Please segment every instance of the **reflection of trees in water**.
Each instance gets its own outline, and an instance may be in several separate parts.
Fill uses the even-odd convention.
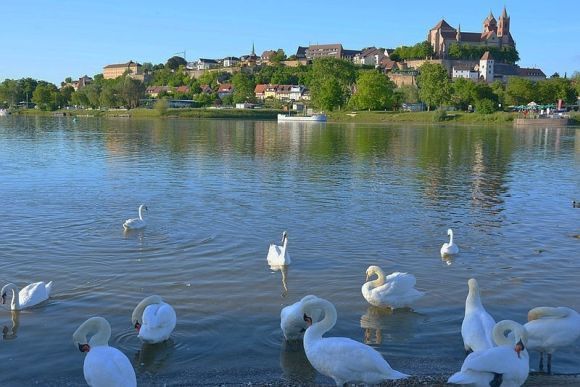
[[[11,311],[11,326],[5,325],[2,330],[3,334],[3,339],[6,340],[12,340],[17,338],[17,335],[20,323],[19,321],[20,315],[20,311]]]
[[[361,316],[360,321],[360,325],[363,330],[363,340],[365,344],[378,345],[382,344],[384,340],[390,342],[405,342],[411,339],[415,336],[421,317],[419,314],[407,308],[403,309],[380,308],[373,306],[369,306],[366,313]]]
[[[133,364],[135,368],[144,370],[150,372],[156,372],[161,369],[166,368],[166,364],[169,360],[175,349],[175,345],[171,338],[161,343],[151,344],[143,343],[141,349],[136,352],[133,359]]]
[[[309,362],[304,351],[303,343],[301,340],[291,341],[283,340],[281,347],[280,358],[280,363],[283,373],[284,379],[293,383],[308,384],[314,384],[316,377],[316,371]]]

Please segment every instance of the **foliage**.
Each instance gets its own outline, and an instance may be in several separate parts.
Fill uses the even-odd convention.
[[[358,110],[379,110],[392,108],[393,102],[393,96],[394,84],[384,75],[375,70],[360,72],[359,74],[356,86],[356,92],[349,101],[349,105]]]
[[[425,62],[419,69],[419,73],[417,80],[421,100],[427,104],[429,111],[432,106],[440,106],[450,100],[451,93],[450,92],[450,83],[447,72],[442,65]]]
[[[559,99],[561,99],[567,103],[575,103],[577,98],[577,93],[571,81],[567,79],[558,77],[554,77],[537,82],[537,102],[542,103],[554,103]]]
[[[484,98],[476,100],[475,105],[475,110],[477,113],[484,114],[489,114],[493,113],[497,110],[496,107],[497,106],[496,102],[491,99],[487,98]]]
[[[61,100],[59,91],[55,85],[47,82],[41,81],[37,86],[32,94],[32,101],[36,104],[39,109],[44,110],[56,110],[60,106]]]
[[[506,46],[501,48],[485,46],[474,46],[455,42],[450,45],[448,51],[448,56],[450,59],[475,60],[479,60],[487,50],[490,52],[495,61],[508,63],[512,64],[520,60],[519,54],[515,48]]]
[[[280,62],[285,60],[286,59],[286,55],[283,49],[278,49],[276,53],[270,58],[270,61],[273,63],[280,63]]]
[[[169,107],[169,104],[167,99],[159,99],[155,102],[154,107],[155,111],[161,116],[165,115],[166,114]]]
[[[234,74],[231,81],[233,86],[233,102],[238,103],[250,101],[252,102],[255,101],[255,86],[256,84],[252,76],[246,74],[242,72],[237,72],[239,73]]]
[[[356,78],[356,70],[354,64],[348,61],[332,58],[321,58],[314,60],[311,68],[308,81],[311,92],[311,100],[316,107],[326,110],[332,110],[346,104],[350,95],[351,86],[354,82]]]
[[[397,61],[413,59],[423,59],[428,58],[433,56],[433,49],[431,45],[428,41],[424,41],[411,46],[401,46],[395,49],[390,56],[391,60]]]
[[[181,66],[185,67],[187,65],[187,61],[182,57],[178,56],[173,56],[166,62],[165,67],[171,70],[176,70]]]
[[[139,99],[143,98],[145,93],[145,85],[141,81],[133,79],[129,77],[125,77],[122,81],[120,85],[119,93],[125,104],[127,108],[131,109],[137,107],[139,103]]]
[[[442,109],[437,109],[434,113],[432,117],[432,120],[435,122],[439,122],[444,121],[447,119],[447,115],[446,110]]]
[[[505,92],[506,96],[506,103],[510,105],[523,105],[535,100],[537,95],[535,88],[535,83],[527,79],[516,77],[512,77],[508,79]]]

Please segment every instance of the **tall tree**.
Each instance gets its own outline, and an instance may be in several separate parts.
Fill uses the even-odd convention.
[[[165,66],[170,69],[173,70],[177,70],[180,66],[184,66],[184,68],[187,64],[187,61],[182,57],[178,56],[174,56],[169,59],[168,60]]]
[[[254,92],[255,88],[255,82],[252,76],[246,74],[242,72],[238,72],[232,76],[233,94],[233,102],[238,103],[250,101],[255,101],[255,96]]]
[[[446,69],[439,64],[435,64],[426,62],[419,69],[419,75],[417,79],[419,90],[419,94],[423,102],[427,104],[429,111],[432,106],[438,107],[450,101],[450,83]]]
[[[354,66],[351,62],[339,59],[331,58],[322,58],[314,60],[310,71],[308,85],[311,91],[311,98],[316,107],[327,110],[333,110],[346,104],[350,95],[351,87],[354,83],[356,78],[356,70]]]
[[[356,92],[352,97],[349,104],[356,109],[365,110],[373,110],[388,109],[392,108],[393,102],[393,96],[394,84],[384,75],[375,70],[373,70],[360,72],[356,84]]]
[[[144,98],[145,90],[145,85],[138,80],[133,79],[129,77],[125,77],[121,84],[120,91],[120,95],[123,100],[128,108],[131,109],[137,107],[141,98]]]

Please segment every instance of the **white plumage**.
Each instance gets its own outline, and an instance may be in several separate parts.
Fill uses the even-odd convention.
[[[164,302],[160,296],[154,295],[145,298],[137,305],[132,314],[132,322],[138,333],[138,337],[145,342],[150,344],[157,343],[167,340],[174,329],[176,325],[176,314],[172,306]]]
[[[148,207],[143,204],[142,203],[139,207],[138,214],[139,212],[139,218],[134,218],[128,219],[124,222],[123,227],[127,230],[133,230],[140,229],[144,228],[147,224],[143,217],[143,210],[144,210],[148,211]]]
[[[455,255],[459,253],[459,249],[457,245],[454,243],[453,238],[453,230],[449,228],[447,232],[447,233],[450,238],[449,242],[448,243],[444,243],[441,248],[440,251],[441,256],[446,256]]]
[[[52,281],[46,284],[43,281],[34,283],[28,285],[19,291],[15,284],[9,283],[4,286],[0,292],[2,304],[5,304],[10,290],[12,293],[11,310],[20,310],[32,307],[40,303],[45,301],[49,298],[53,283]]]
[[[318,298],[313,295],[307,295],[295,303],[287,306],[282,309],[280,315],[281,321],[280,325],[284,336],[286,340],[298,340],[302,338],[307,326],[306,322],[303,317],[303,303],[309,300]],[[312,312],[312,321],[319,321],[321,316],[321,310],[316,310]]]
[[[505,387],[521,386],[527,378],[529,371],[529,356],[525,347],[526,341],[526,330],[519,324],[510,320],[504,320],[497,323],[493,330],[493,339],[498,346],[475,352],[468,355],[463,364],[460,371],[449,377],[448,383],[467,385],[478,387],[487,387],[491,385]],[[508,337],[504,336],[507,330],[513,332]],[[493,380],[495,384],[490,384]]]
[[[524,326],[528,334],[528,350],[540,351],[540,370],[543,370],[543,354],[545,351],[548,355],[548,373],[551,373],[551,361],[552,355],[557,349],[569,346],[575,343],[580,336],[580,314],[571,308],[565,307],[536,307],[528,312],[528,322]]]
[[[335,307],[327,300],[316,298],[305,301],[302,305],[305,321],[312,322],[310,316],[316,309],[324,311],[324,318],[308,327],[304,335],[304,347],[307,358],[315,369],[319,372],[334,379],[337,386],[346,383],[356,383],[377,384],[390,379],[401,379],[409,376],[393,369],[379,352],[366,345],[348,338],[338,337],[323,338],[322,335],[331,329],[336,323],[337,315]]]
[[[465,350],[468,352],[473,351],[479,351],[491,348],[494,344],[492,335],[493,329],[495,325],[495,321],[491,315],[486,311],[481,301],[479,287],[477,281],[473,278],[468,281],[469,292],[465,304],[465,312],[461,330]]]
[[[101,317],[92,317],[79,326],[73,335],[73,340],[76,346],[83,352],[87,352],[84,362],[83,370],[85,379],[88,385],[94,387],[133,387],[137,385],[135,372],[129,360],[122,352],[115,348],[108,345],[108,341],[111,334],[111,327],[107,320]],[[92,336],[89,342],[87,336]]]
[[[365,299],[372,305],[379,307],[401,308],[409,306],[424,295],[424,293],[415,289],[416,279],[414,275],[405,273],[395,272],[385,277],[384,273],[380,267],[376,266],[369,266],[366,272],[366,278],[367,282],[362,286],[361,291]],[[378,277],[376,280],[368,281],[375,273]]]
[[[270,243],[267,259],[269,265],[272,266],[288,265],[292,262],[290,256],[287,251],[287,246],[288,238],[287,233],[285,230],[282,235],[281,245],[271,244]]]

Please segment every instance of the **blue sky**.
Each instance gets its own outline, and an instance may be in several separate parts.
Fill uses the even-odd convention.
[[[413,44],[426,39],[427,31],[442,18],[455,27],[459,24],[464,32],[480,32],[483,20],[491,10],[498,19],[505,4],[511,19],[511,31],[521,58],[519,65],[523,67],[539,67],[549,76],[555,72],[571,74],[580,70],[580,26],[577,1],[554,0],[549,2],[513,1],[488,1],[485,6],[466,0],[397,2],[393,1],[312,1],[296,0],[289,2],[247,0],[243,1],[196,1],[176,0],[164,2],[124,0],[101,0],[93,2],[78,0],[28,0],[3,2],[1,8],[0,82],[6,78],[17,79],[28,76],[58,84],[68,76],[74,78],[101,73],[104,65],[130,61],[162,63],[175,54],[185,50],[188,60],[249,54],[253,41],[258,54],[267,49],[283,48],[288,55],[294,53],[298,45],[338,43],[349,49],[358,49],[369,46],[394,47]]]

